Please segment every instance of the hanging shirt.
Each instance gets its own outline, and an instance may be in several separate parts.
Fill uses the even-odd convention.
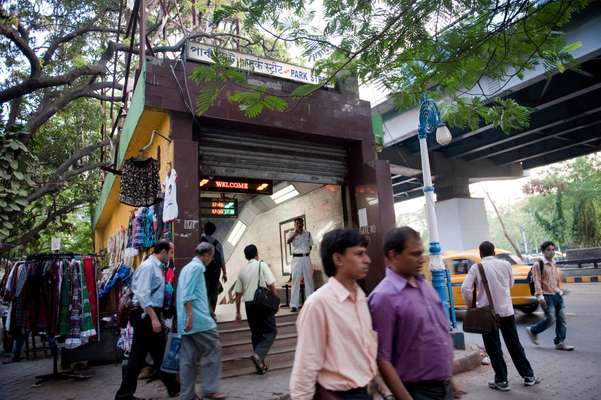
[[[168,222],[177,219],[178,215],[178,209],[176,191],[176,182],[177,176],[176,171],[172,169],[166,179],[165,184],[165,191],[163,211],[163,222]]]

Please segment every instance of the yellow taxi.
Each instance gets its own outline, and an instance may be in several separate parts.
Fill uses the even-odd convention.
[[[530,292],[527,277],[531,267],[522,263],[519,258],[504,250],[497,249],[495,257],[507,261],[512,265],[514,278],[514,285],[511,290],[512,299],[514,308],[528,314],[533,313],[538,307],[538,301]],[[467,309],[461,293],[461,287],[468,271],[471,266],[481,261],[478,250],[469,250],[460,252],[443,252],[443,259],[451,275],[451,282],[455,306],[456,309]]]

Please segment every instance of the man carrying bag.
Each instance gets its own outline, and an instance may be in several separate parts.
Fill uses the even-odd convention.
[[[244,251],[245,257],[248,261],[247,265],[241,269],[234,288],[236,295],[236,320],[241,321],[240,304],[244,298],[247,318],[251,334],[253,352],[251,359],[255,365],[258,374],[264,374],[268,368],[264,360],[275,339],[277,332],[275,317],[279,304],[275,287],[275,277],[267,264],[259,259],[258,250],[256,246],[252,244],[245,247]]]
[[[517,331],[510,291],[514,281],[511,265],[506,261],[495,258],[495,247],[491,242],[485,241],[480,244],[479,249],[482,262],[471,267],[462,287],[462,294],[466,303],[476,308],[469,308],[463,323],[465,332],[482,333],[485,348],[490,358],[495,375],[494,381],[489,382],[489,388],[509,392],[510,388],[507,378],[507,367],[503,357],[499,333],[500,330],[513,362],[524,381],[524,386],[533,386],[541,381],[535,377],[530,364],[521,345]]]

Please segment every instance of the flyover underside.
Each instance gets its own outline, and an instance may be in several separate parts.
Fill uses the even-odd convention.
[[[530,125],[526,129],[508,134],[491,126],[483,126],[476,130],[452,129],[453,141],[446,147],[437,146],[434,138],[428,138],[433,164],[433,173],[439,184],[448,179],[456,179],[455,165],[473,166],[460,176],[471,178],[478,177],[469,174],[478,175],[480,163],[484,162],[490,168],[504,168],[519,167],[524,170],[542,166],[595,152],[601,150],[601,58],[599,54],[593,54],[577,68],[569,69],[563,73],[543,77],[527,86],[503,97],[515,99],[518,103],[532,108]],[[419,169],[416,161],[419,156],[419,142],[415,136],[386,148],[381,157],[387,159],[392,163]],[[421,177],[393,173],[393,186],[396,202],[421,195]]]

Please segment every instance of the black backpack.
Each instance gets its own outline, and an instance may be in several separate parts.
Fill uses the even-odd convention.
[[[537,265],[539,266],[541,278],[542,281],[542,278],[544,269],[544,265],[543,261],[539,259],[531,268],[527,276],[527,279],[531,295],[535,295],[535,285],[534,283],[532,269]]]
[[[220,261],[222,260],[221,254],[217,248],[218,243],[220,242],[216,239],[212,239],[214,240],[211,242],[204,236],[201,237],[201,242],[206,242],[211,244],[214,246],[215,250],[214,256],[212,261],[206,266],[206,270],[209,271],[214,272],[220,270],[222,266],[221,265]]]

